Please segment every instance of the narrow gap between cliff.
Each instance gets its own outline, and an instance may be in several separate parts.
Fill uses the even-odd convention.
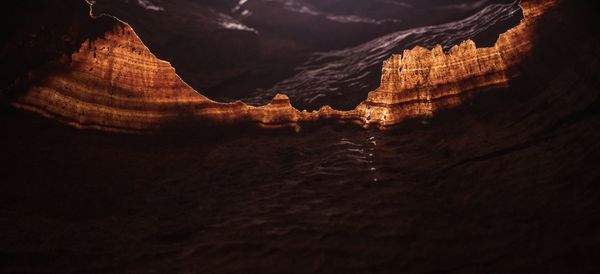
[[[285,6],[258,0],[249,2],[244,8],[252,13],[246,17],[233,11],[226,4],[195,3],[177,0],[163,3],[160,10],[149,10],[130,1],[95,0],[94,13],[105,13],[113,15],[131,24],[147,46],[160,58],[170,61],[184,80],[202,94],[216,101],[227,102],[239,100],[257,106],[269,103],[278,92],[289,96],[293,106],[299,109],[314,110],[326,105],[342,110],[352,109],[367,98],[367,93],[379,87],[382,62],[390,56],[418,45],[429,48],[441,43],[446,50],[466,39],[473,39],[478,46],[492,46],[500,34],[517,25],[523,16],[517,2],[512,0],[491,0],[482,5],[475,5],[470,2],[458,5],[455,1],[440,1],[426,5],[419,1],[415,1],[413,10],[400,10],[394,15],[384,15],[395,20],[375,24],[360,22],[339,22],[330,18],[341,18],[330,15],[347,15],[349,7],[356,3],[340,1],[340,6],[321,6],[313,4],[315,10],[324,9],[312,15],[290,11]],[[360,16],[377,18],[376,11],[385,10],[387,1],[370,1],[368,7]],[[223,28],[238,23],[254,30]],[[225,20],[231,24],[214,24]],[[420,11],[418,5],[424,6]]]

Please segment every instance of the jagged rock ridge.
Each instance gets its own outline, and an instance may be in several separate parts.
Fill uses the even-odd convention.
[[[430,117],[441,110],[460,105],[474,91],[496,87],[507,87],[510,80],[519,75],[519,63],[531,52],[535,25],[541,15],[556,5],[558,1],[522,1],[521,6],[525,17],[519,25],[500,35],[494,46],[487,48],[477,48],[474,42],[470,40],[465,41],[451,48],[449,52],[445,53],[440,45],[430,50],[420,47],[405,51],[400,55],[394,55],[384,62],[380,87],[369,94],[368,99],[359,105],[355,110],[363,117],[367,117],[364,122],[375,124],[381,127],[388,127],[410,118]]]
[[[75,127],[124,132],[144,132],[202,125],[215,125],[248,123],[266,127],[297,127],[298,123],[329,119],[352,122],[366,127],[373,126],[384,128],[396,125],[408,119],[429,117],[442,110],[460,105],[473,91],[507,86],[510,80],[519,75],[519,64],[531,50],[535,27],[539,17],[557,4],[558,0],[533,0],[521,2],[524,18],[518,26],[501,35],[493,48],[479,48],[470,40],[454,47],[446,54],[439,45],[431,50],[419,47],[404,51],[402,55],[394,55],[383,64],[381,86],[369,94],[368,99],[351,111],[338,111],[326,106],[315,112],[298,111],[291,105],[286,95],[278,94],[270,104],[260,107],[249,106],[241,102],[229,103],[219,103],[206,98],[182,81],[168,62],[159,59],[150,52],[128,24],[115,19],[115,27],[101,38],[84,42],[78,51],[60,61],[62,68],[53,72],[12,102],[13,106],[35,112]]]

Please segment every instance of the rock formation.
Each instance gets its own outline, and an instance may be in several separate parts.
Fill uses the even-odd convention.
[[[519,64],[528,54],[532,50],[536,23],[540,16],[556,5],[558,1],[548,0],[535,0],[521,2],[524,18],[519,25],[500,35],[494,46],[487,48],[477,48],[474,42],[470,40],[465,41],[453,47],[446,54],[439,45],[431,50],[420,47],[404,51],[402,55],[394,55],[384,62],[380,87],[369,94],[368,99],[359,105],[356,110],[366,125],[373,124],[383,127],[393,126],[407,119],[429,117],[441,110],[460,105],[474,91],[498,87],[507,87],[510,80],[519,75]]]
[[[130,132],[144,132],[202,125],[214,125],[248,123],[266,127],[297,127],[297,123],[329,119],[352,122],[367,127],[372,125],[381,128],[390,127],[408,119],[429,117],[441,110],[460,105],[469,95],[478,90],[507,86],[510,80],[519,75],[519,64],[531,50],[536,21],[548,10],[556,5],[558,0],[524,0],[521,4],[525,16],[521,24],[501,35],[493,48],[479,48],[470,40],[454,47],[447,53],[439,46],[431,50],[419,47],[404,51],[402,55],[394,55],[384,63],[380,87],[369,94],[368,99],[351,111],[338,111],[326,106],[315,112],[301,112],[292,107],[286,95],[277,95],[270,104],[260,107],[249,106],[241,102],[229,103],[218,103],[204,97],[182,81],[168,62],[160,60],[152,54],[128,24],[115,19],[114,28],[102,37],[84,42],[78,51],[59,60],[60,69],[55,69],[11,103],[15,107],[32,111],[79,128],[92,128],[109,131]]]
[[[135,132],[140,131],[156,131],[188,124],[192,126],[199,123],[207,125],[250,122],[266,127],[277,126],[284,126],[308,119],[311,115],[306,113],[302,114],[291,106],[287,96],[281,95],[274,98],[272,103],[262,107],[249,106],[240,102],[225,104],[212,101],[198,93],[182,81],[170,64],[155,57],[146,47],[128,24],[117,21],[113,30],[96,40],[84,42],[78,51],[61,61],[63,68],[52,72],[42,81],[30,89],[11,104],[17,107],[36,112],[76,127],[115,131]]]

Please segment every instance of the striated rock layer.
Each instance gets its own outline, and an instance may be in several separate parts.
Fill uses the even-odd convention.
[[[115,131],[151,131],[180,126],[187,123],[191,125],[200,122],[206,124],[253,122],[265,127],[295,123],[301,119],[300,112],[292,108],[286,96],[277,96],[271,104],[261,107],[248,106],[240,102],[227,104],[214,102],[201,95],[181,80],[169,63],[158,59],[149,51],[128,24],[117,22],[113,30],[100,39],[84,42],[79,51],[72,54],[68,60],[62,60],[64,67],[51,73],[40,83],[32,87],[22,96],[13,102],[14,106],[33,111],[76,127]]]
[[[265,127],[297,127],[298,123],[326,119],[352,122],[367,127],[372,125],[381,128],[390,127],[408,119],[429,117],[441,110],[460,105],[473,91],[507,86],[510,80],[519,75],[519,64],[532,49],[537,20],[548,10],[555,6],[558,0],[533,0],[521,2],[524,18],[521,24],[501,35],[493,48],[479,48],[470,40],[454,47],[447,53],[439,46],[431,50],[420,47],[405,51],[400,55],[394,55],[384,63],[380,87],[369,94],[368,99],[351,111],[338,111],[326,106],[315,112],[301,112],[292,107],[287,96],[281,94],[276,96],[270,104],[260,107],[249,106],[241,102],[229,103],[218,103],[204,97],[182,81],[168,62],[160,60],[151,53],[129,25],[115,19],[115,27],[102,37],[84,42],[78,51],[58,61],[60,69],[54,70],[12,102],[13,106],[35,112],[79,128],[92,128],[109,131],[139,132],[156,131],[200,125],[215,125],[249,123]]]
[[[556,6],[558,1],[552,0],[521,1],[524,18],[519,25],[500,35],[494,46],[487,48],[478,48],[471,39],[453,47],[446,54],[439,45],[430,50],[420,47],[405,51],[400,55],[394,55],[384,62],[380,87],[369,94],[368,99],[359,105],[355,110],[364,120],[365,124],[375,124],[381,127],[389,127],[407,119],[429,117],[441,110],[460,105],[473,91],[508,86],[510,80],[518,76],[520,72],[519,64],[532,51],[536,25],[541,15]]]

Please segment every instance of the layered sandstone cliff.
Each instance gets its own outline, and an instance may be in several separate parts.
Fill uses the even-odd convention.
[[[260,107],[249,106],[241,102],[229,103],[218,103],[204,97],[182,81],[168,62],[160,60],[150,52],[128,24],[115,20],[114,28],[102,37],[84,42],[78,51],[61,59],[59,69],[54,70],[12,102],[12,106],[32,111],[79,128],[92,128],[110,131],[143,132],[202,125],[214,125],[248,123],[264,127],[297,127],[297,123],[325,119],[349,121],[365,126],[373,125],[382,128],[392,126],[408,119],[428,117],[441,110],[460,105],[473,91],[505,86],[519,74],[518,64],[531,50],[536,23],[539,17],[556,5],[558,0],[533,0],[522,2],[524,18],[521,24],[501,35],[493,48],[479,48],[471,41],[466,41],[446,52],[439,46],[431,50],[419,47],[391,57],[383,65],[381,86],[369,94],[368,99],[351,111],[338,111],[325,106],[317,112],[301,112],[292,107],[286,95],[277,95],[270,104]]]
[[[559,1],[549,0],[535,0],[521,2],[524,18],[519,25],[500,35],[494,47],[478,48],[471,39],[453,47],[446,54],[440,45],[430,50],[420,47],[405,51],[400,55],[394,55],[384,62],[380,87],[369,94],[368,98],[355,109],[367,125],[372,124],[382,127],[389,127],[411,118],[424,118],[432,116],[439,111],[459,105],[475,91],[508,86],[510,80],[518,76],[520,72],[519,65],[531,51],[536,33],[536,24],[541,16],[557,5]]]
[[[111,131],[152,131],[179,127],[186,125],[193,126],[199,124],[207,125],[250,122],[266,127],[284,126],[308,119],[311,114],[301,113],[293,108],[285,95],[277,95],[270,104],[260,107],[249,106],[240,102],[224,104],[212,101],[203,96],[182,81],[168,62],[160,60],[149,51],[128,24],[116,21],[114,29],[98,39],[84,42],[78,51],[60,61],[62,68],[51,72],[43,81],[32,87],[28,91],[13,102],[14,106],[42,114],[47,117],[81,128],[92,128]]]

